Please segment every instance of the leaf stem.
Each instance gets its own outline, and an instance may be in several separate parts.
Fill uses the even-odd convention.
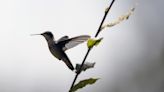
[[[84,64],[86,59],[89,54],[89,52],[90,52],[92,48],[88,48],[87,52],[82,62],[78,72],[76,74],[73,81],[71,86],[69,92],[71,92],[71,90],[73,87],[79,75]],[[103,26],[104,20],[105,20],[108,13],[112,6],[115,1],[116,0],[112,0],[111,4],[110,5],[105,12],[104,16],[101,22],[96,34],[95,33],[95,37],[97,37],[101,30],[102,24]]]

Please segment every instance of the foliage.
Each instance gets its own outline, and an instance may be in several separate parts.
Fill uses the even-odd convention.
[[[92,78],[86,79],[81,81],[75,85],[73,84],[77,81],[76,80],[80,73],[78,72],[84,71],[90,68],[93,68],[95,64],[96,63],[85,63],[87,57],[89,53],[93,47],[98,45],[102,40],[104,38],[101,38],[97,39],[97,37],[102,30],[109,27],[109,28],[114,26],[120,23],[125,20],[128,20],[130,16],[131,16],[135,9],[135,7],[131,8],[127,13],[119,17],[117,17],[119,18],[111,22],[104,25],[103,25],[107,15],[112,6],[115,1],[116,0],[112,0],[111,5],[110,3],[109,7],[106,8],[104,16],[97,31],[95,35],[95,39],[92,38],[88,39],[87,44],[88,50],[82,62],[82,64],[76,64],[76,74],[74,79],[70,88],[70,91],[68,92],[74,92],[81,88],[85,87],[85,86],[90,84],[91,85],[95,83],[99,78],[96,79]]]
[[[115,20],[109,23],[102,26],[101,29],[102,30],[108,27],[109,27],[109,28],[114,26],[120,23],[125,20],[129,19],[129,18],[133,13],[135,9],[135,7],[132,8],[128,11],[129,12],[125,14],[120,16]]]
[[[89,39],[87,43],[88,48],[92,48],[93,46],[97,46],[101,41],[103,38],[98,38],[100,39]]]
[[[91,85],[95,83],[99,78],[88,78],[90,79],[86,79],[81,81],[75,85],[73,87],[70,91],[70,92],[74,92],[77,91],[77,90],[82,88],[88,85]]]
[[[81,71],[86,71],[87,69],[94,68],[95,64],[95,62],[93,63],[88,62],[84,63],[84,65],[82,67]],[[81,64],[76,64],[76,68],[74,69],[76,69],[76,73],[79,71]]]

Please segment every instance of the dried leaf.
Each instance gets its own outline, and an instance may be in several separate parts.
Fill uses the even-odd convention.
[[[88,62],[84,63],[84,64],[81,70],[82,71],[86,71],[87,69],[94,68],[95,64],[95,62],[93,63]],[[76,73],[79,71],[81,64],[76,64],[76,68],[74,69],[76,69]]]
[[[130,9],[129,12],[119,17],[117,18],[119,19],[114,20],[114,21],[109,23],[102,26],[101,29],[102,30],[108,27],[112,27],[120,23],[125,20],[129,19],[130,15],[131,16],[135,9],[135,7],[134,7]]]

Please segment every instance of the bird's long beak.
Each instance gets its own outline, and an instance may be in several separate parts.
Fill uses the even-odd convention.
[[[31,36],[39,35],[43,35],[41,34],[31,34]]]

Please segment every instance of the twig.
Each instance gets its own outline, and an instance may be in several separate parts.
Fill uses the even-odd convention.
[[[91,50],[91,48],[88,48],[87,52],[82,62],[78,72],[76,74],[71,86],[69,92],[70,92],[74,85],[80,73],[83,66],[88,55]],[[95,33],[95,37],[97,37],[101,30],[102,24],[103,26],[104,20],[105,20],[108,13],[112,6],[115,1],[116,0],[112,0],[111,4],[110,5],[105,12],[104,16],[98,29],[96,35]]]
[[[105,12],[105,13],[100,25],[96,34],[95,37],[99,36],[98,35],[101,30],[102,24],[103,26],[104,20],[105,20],[108,13],[112,6],[115,1],[116,0],[112,0],[111,4],[110,5]]]

